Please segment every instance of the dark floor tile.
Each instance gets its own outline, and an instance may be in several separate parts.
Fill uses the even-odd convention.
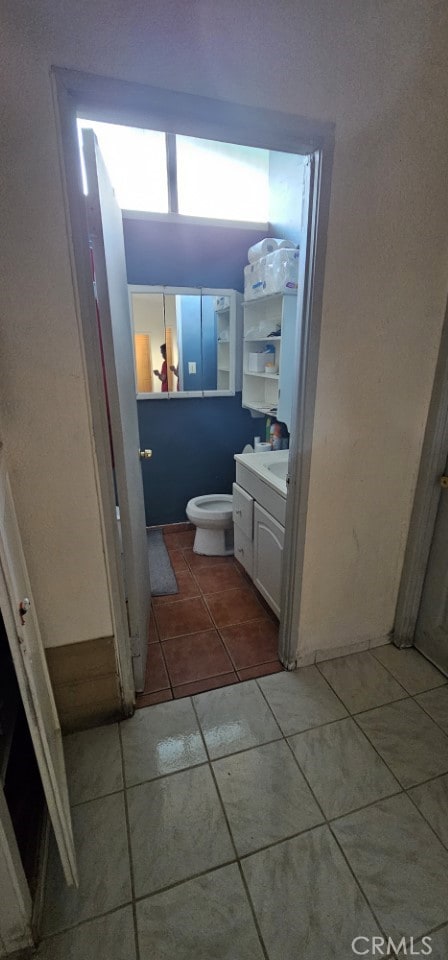
[[[164,660],[160,643],[154,643],[149,645],[146,669],[145,686],[143,693],[151,693],[169,688],[170,684]]]
[[[221,593],[205,595],[205,600],[215,623],[218,627],[222,627],[254,619],[266,618],[266,612],[258,601],[254,591],[246,587],[226,590]]]
[[[162,703],[173,699],[173,695],[171,689],[166,689],[151,693],[145,693],[137,695],[136,704],[136,709],[139,709],[156,704]]]
[[[210,630],[174,639],[164,641],[163,650],[170,679],[173,686],[213,677],[233,671],[233,665],[216,630]]]
[[[203,594],[211,594],[221,592],[228,589],[245,587],[245,583],[239,572],[233,563],[229,565],[214,565],[207,567],[200,568],[195,570],[195,578]]]
[[[207,556],[194,553],[193,549],[183,549],[184,556],[189,566],[193,570],[194,574],[198,569],[208,568],[218,566],[235,566],[234,556]]]
[[[176,699],[197,694],[214,689],[237,683],[238,679],[236,673],[231,673],[220,676],[201,680],[173,687],[173,692]]]
[[[263,616],[263,619],[244,622],[221,628],[221,636],[237,670],[277,659],[278,651],[278,627],[269,619]]]
[[[189,571],[189,567],[187,563],[184,555],[184,551],[179,548],[172,548],[168,550],[169,557],[172,567],[172,568],[175,573]]]
[[[200,590],[198,584],[186,565],[185,569],[176,571],[176,577],[178,588],[178,593],[169,595],[157,596],[153,597],[153,603],[154,607],[200,595]]]
[[[161,640],[198,632],[212,628],[213,624],[203,600],[198,597],[165,604],[155,607],[156,619]]]
[[[244,681],[270,675],[276,673],[281,672],[285,669],[279,660],[275,660],[239,670],[236,672],[240,681]]]
[[[164,534],[164,538],[165,544],[168,550],[177,549],[189,549],[193,547],[195,536],[195,529],[191,530],[178,532],[171,532]]]
[[[154,610],[151,610],[150,617],[148,635],[148,640],[149,644],[156,643],[154,642],[159,642],[159,636],[154,614]]]

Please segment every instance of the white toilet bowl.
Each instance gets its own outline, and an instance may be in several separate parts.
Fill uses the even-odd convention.
[[[217,494],[211,495],[199,496],[190,500],[187,505],[186,512],[189,521],[197,527],[193,549],[195,553],[210,556],[219,556],[232,555],[234,551],[233,542],[232,495]]]

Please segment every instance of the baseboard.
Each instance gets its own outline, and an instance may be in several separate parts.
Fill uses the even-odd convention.
[[[322,648],[297,656],[296,663],[297,668],[306,666],[349,655],[353,653],[365,652],[376,647],[391,643],[391,633],[379,637],[364,639],[347,644],[332,648]]]
[[[61,727],[64,733],[86,728],[117,719],[124,715],[123,701],[116,660],[114,637],[103,637],[95,639],[46,649],[46,656]]]

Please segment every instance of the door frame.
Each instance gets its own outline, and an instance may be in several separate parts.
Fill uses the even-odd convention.
[[[279,657],[288,669],[294,669],[300,652],[299,623],[313,429],[322,308],[325,262],[335,130],[334,123],[311,120],[291,114],[166,90],[146,85],[93,75],[54,66],[51,70],[74,289],[89,404],[93,455],[96,465],[105,555],[125,705],[130,706],[132,681],[128,644],[123,632],[123,592],[120,575],[114,500],[113,506],[107,419],[102,388],[88,253],[76,124],[77,115],[140,127],[310,156],[313,160],[314,172],[310,213],[304,239],[306,243],[307,282],[304,290],[301,341],[302,353],[293,396],[295,417],[289,464],[289,492],[286,509],[286,535],[283,561],[282,614],[279,642]]]
[[[446,469],[448,445],[448,305],[447,301],[435,374],[424,437],[420,462],[398,596],[393,636],[393,643],[400,648],[409,647],[413,644],[424,584],[441,494],[440,479]]]

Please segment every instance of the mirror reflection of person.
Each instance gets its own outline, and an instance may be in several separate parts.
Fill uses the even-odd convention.
[[[177,380],[177,386],[176,388],[178,392],[179,390],[179,370],[178,365],[170,365],[170,371],[173,373]]]
[[[166,357],[166,342],[160,346],[160,350],[162,355],[163,361],[160,371],[156,369],[153,370],[154,375],[158,377],[162,384],[161,388],[161,392],[168,392],[167,364]]]

